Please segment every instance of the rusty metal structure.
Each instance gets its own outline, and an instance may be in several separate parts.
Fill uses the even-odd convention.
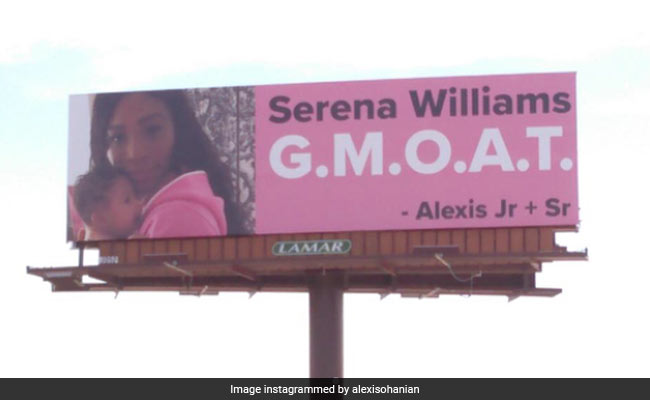
[[[555,232],[576,230],[572,227],[531,227],[525,228],[470,229],[406,231],[388,231],[277,235],[211,238],[113,241],[86,243],[80,249],[80,262],[78,266],[47,268],[28,268],[28,273],[39,276],[51,283],[54,292],[109,291],[174,291],[186,295],[205,295],[228,291],[307,292],[314,274],[338,270],[342,272],[343,290],[349,293],[399,294],[405,297],[435,297],[444,294],[485,295],[504,295],[511,299],[521,296],[555,296],[561,289],[536,287],[535,276],[542,271],[542,263],[563,260],[587,260],[587,252],[570,252],[555,243]],[[271,250],[273,244],[282,240],[297,240],[346,239],[352,242],[350,253],[343,255],[275,256]],[[83,248],[99,248],[100,259],[113,262],[92,266],[83,265]],[[83,283],[84,275],[99,280],[94,283]]]
[[[186,239],[144,239],[79,243],[79,265],[53,268],[27,268],[27,273],[39,276],[51,283],[53,292],[136,291],[171,291],[186,295],[212,295],[228,291],[248,292],[252,295],[259,291],[278,292],[309,292],[310,323],[310,377],[315,378],[343,377],[343,293],[378,293],[383,297],[392,294],[399,294],[404,297],[434,298],[444,294],[467,295],[505,295],[510,300],[523,296],[554,296],[562,291],[558,288],[537,288],[535,278],[545,262],[587,259],[587,251],[571,252],[555,243],[555,233],[562,231],[577,231],[576,227],[528,227],[518,228],[348,232],[319,234],[298,234]],[[283,241],[301,242],[316,240],[349,240],[349,250],[346,254],[281,256],[273,252],[274,245]],[[86,267],[83,262],[83,248],[99,248],[100,265]],[[94,282],[85,281],[84,277],[94,278]]]

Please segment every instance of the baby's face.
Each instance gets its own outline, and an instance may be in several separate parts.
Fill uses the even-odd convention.
[[[118,177],[108,192],[108,203],[105,210],[106,214],[107,228],[108,233],[117,238],[125,238],[134,233],[139,226],[142,209],[142,202],[136,198],[133,186],[127,178],[123,177]]]

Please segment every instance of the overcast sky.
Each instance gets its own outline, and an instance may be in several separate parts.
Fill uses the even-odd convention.
[[[378,295],[345,295],[345,376],[427,377],[538,376],[650,376],[650,329],[648,323],[650,264],[645,256],[648,221],[648,156],[650,152],[650,32],[645,11],[634,2],[422,2],[302,1],[234,2],[222,3],[185,1],[180,9],[161,2],[17,2],[4,6],[0,21],[0,170],[3,267],[0,271],[0,376],[110,376],[303,377],[308,375],[308,299],[306,294],[227,294],[198,298],[169,293],[94,293],[52,293],[49,284],[26,274],[25,266],[75,266],[78,256],[65,241],[65,192],[67,168],[68,94],[108,91],[326,81],[568,71],[577,71],[578,159],[581,232],[559,235],[559,243],[574,251],[589,247],[590,261],[547,263],[538,278],[538,287],[562,288],[565,292],[553,298],[460,297],[420,300],[392,296],[380,301]]]

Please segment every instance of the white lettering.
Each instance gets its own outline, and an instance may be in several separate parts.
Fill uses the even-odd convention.
[[[301,252],[305,253],[310,252],[317,252],[318,250],[318,244],[317,242],[307,243],[304,243],[302,248],[301,251]]]
[[[504,141],[498,128],[486,128],[483,131],[473,157],[471,164],[469,168],[469,172],[480,172],[484,166],[494,165],[501,167],[502,171],[514,171],[514,167]],[[488,152],[490,145],[493,145],[495,150],[495,154],[489,155]]]
[[[335,242],[332,245],[331,251],[334,252],[338,253],[342,252],[342,250],[343,242],[339,241]]]
[[[352,168],[357,176],[361,175],[370,156],[371,160],[371,175],[382,175],[383,165],[383,143],[382,132],[368,132],[365,137],[360,151],[358,153],[349,133],[334,134],[334,176],[346,176],[346,158],[350,161]]]
[[[303,177],[311,171],[311,153],[292,153],[290,156],[290,162],[298,165],[292,168],[285,165],[282,161],[282,154],[285,149],[290,146],[296,146],[302,149],[309,146],[310,142],[302,136],[298,135],[289,135],[281,138],[276,141],[271,148],[269,158],[271,167],[274,172],[281,177],[288,179],[295,179]]]
[[[448,163],[451,157],[451,147],[450,143],[444,134],[435,130],[423,130],[414,134],[408,141],[406,145],[405,152],[406,161],[413,170],[422,174],[433,174],[441,171]],[[436,143],[439,149],[438,159],[431,163],[425,163],[421,161],[418,155],[418,148],[423,141],[431,141]]]
[[[551,170],[551,137],[563,137],[563,128],[560,126],[549,126],[547,127],[528,127],[526,130],[526,137],[538,137],[539,170]]]

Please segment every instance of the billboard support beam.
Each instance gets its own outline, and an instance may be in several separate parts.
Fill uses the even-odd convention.
[[[79,267],[83,267],[84,265],[84,245],[85,244],[81,243],[78,245],[79,253],[79,258],[78,265]]]
[[[343,378],[343,312],[344,272],[340,270],[322,271],[324,272],[312,273],[309,280],[310,337],[310,378]]]

